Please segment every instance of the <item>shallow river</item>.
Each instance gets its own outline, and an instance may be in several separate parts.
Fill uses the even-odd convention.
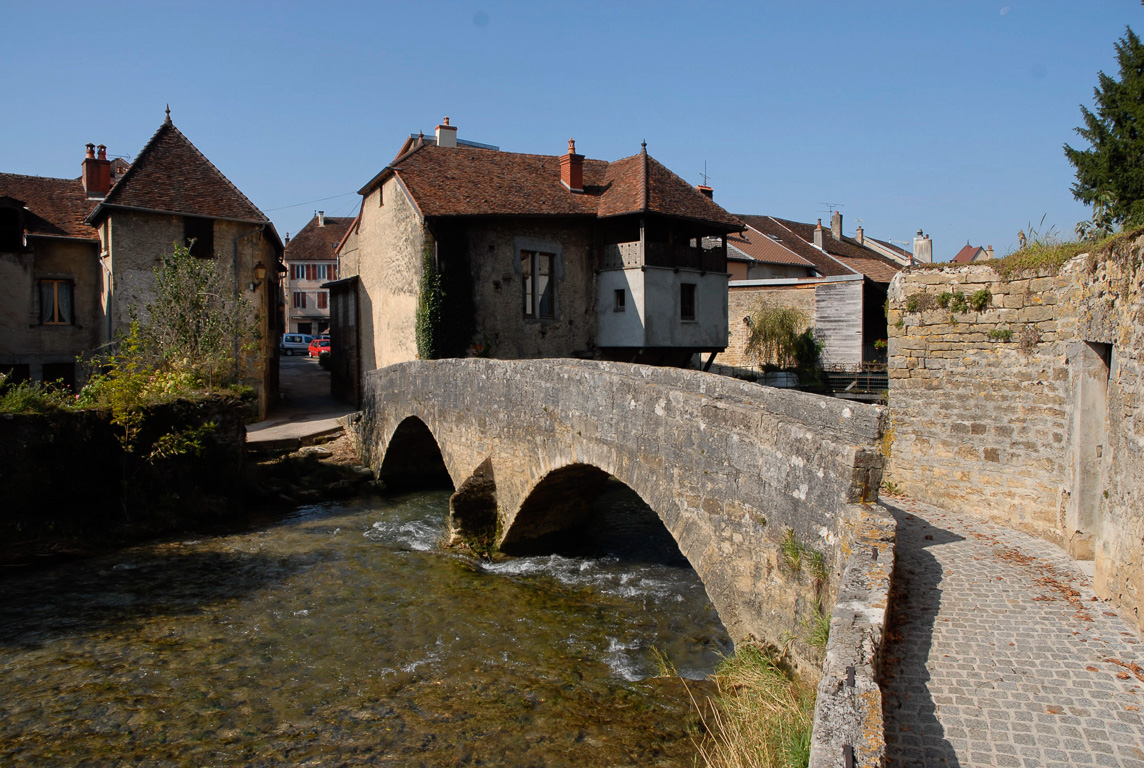
[[[659,675],[659,655],[672,662],[698,700],[709,691],[702,679],[732,647],[701,585],[657,520],[622,486],[609,487],[603,496],[593,539],[569,542],[561,553],[487,563],[439,548],[449,493],[433,492],[307,508],[263,530],[244,534],[150,545],[103,558],[36,571],[0,582],[0,765],[57,766],[453,766],[691,766],[696,722],[688,691],[679,680]]]

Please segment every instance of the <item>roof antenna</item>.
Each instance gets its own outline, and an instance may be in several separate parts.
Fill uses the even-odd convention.
[[[701,176],[703,180],[703,186],[709,186],[709,177],[707,173],[707,161],[704,161],[704,170]]]
[[[826,213],[833,214],[837,208],[838,209],[845,207],[844,204],[840,204],[823,202],[819,202],[818,204],[827,208]]]

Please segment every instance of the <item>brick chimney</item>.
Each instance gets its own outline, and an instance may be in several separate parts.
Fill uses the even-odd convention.
[[[584,156],[576,153],[574,139],[570,138],[568,144],[568,153],[560,157],[561,183],[573,193],[583,193],[583,164]]]
[[[713,188],[705,185],[697,185],[697,189],[700,193],[704,195],[710,199],[713,199]]]
[[[98,158],[96,154],[96,146],[88,142],[86,146],[86,155],[82,165],[82,173],[81,178],[87,199],[101,199],[106,197],[111,185],[111,163],[106,156],[106,145],[98,145]]]
[[[992,245],[988,245],[985,250],[986,250],[986,260],[992,260],[995,258],[994,254],[994,250]]]
[[[813,244],[820,249],[824,249],[823,244],[823,232],[824,232],[820,218],[819,217],[813,236]]]
[[[457,128],[450,125],[449,116],[445,116],[442,124],[436,126],[436,143],[438,147],[453,148],[457,147]]]
[[[864,245],[864,231],[861,225],[859,225],[856,230],[856,239],[859,245]]]
[[[842,216],[840,212],[836,210],[831,214],[831,233],[833,238],[838,241],[842,241]]]

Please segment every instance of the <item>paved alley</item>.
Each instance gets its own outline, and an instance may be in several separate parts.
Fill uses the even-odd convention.
[[[1138,633],[1107,604],[1094,598],[1090,578],[1058,548],[1045,541],[985,522],[966,519],[911,500],[884,499],[898,520],[898,568],[886,644],[884,692],[888,766],[1097,766],[1144,768],[1144,648]]]

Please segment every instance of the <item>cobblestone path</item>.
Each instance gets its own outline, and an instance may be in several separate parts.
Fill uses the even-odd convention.
[[[1109,766],[1144,768],[1144,645],[1133,628],[1093,595],[1091,582],[1061,550],[1041,540],[981,521],[971,520],[909,500],[887,499],[886,504],[898,519],[898,563],[895,578],[895,598],[887,634],[884,694],[888,766]]]

